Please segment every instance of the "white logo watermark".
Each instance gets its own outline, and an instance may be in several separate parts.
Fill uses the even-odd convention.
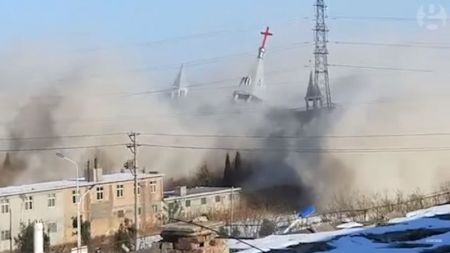
[[[432,4],[428,4],[430,5],[424,5],[420,7],[419,8],[417,12],[417,21],[419,25],[419,26],[431,31],[434,31],[446,26],[448,17],[447,13],[445,9],[442,5]]]

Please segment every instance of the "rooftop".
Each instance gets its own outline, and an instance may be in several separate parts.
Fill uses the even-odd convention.
[[[11,186],[0,188],[0,197],[34,193],[55,190],[59,190],[69,188],[75,188],[77,180],[74,178],[72,179],[67,179],[63,180],[46,182],[29,184],[27,185]],[[135,178],[128,171],[123,173],[105,174],[100,182],[89,182],[83,177],[79,178],[80,182],[80,187],[93,186],[91,185],[120,182],[132,180]],[[163,174],[157,173],[142,173],[137,175],[139,179],[158,177],[164,176]]]
[[[172,199],[180,198],[193,197],[205,195],[218,193],[232,191],[239,191],[242,189],[238,188],[218,187],[196,187],[192,188],[188,188],[186,189],[186,193],[184,196],[180,196],[175,190],[173,191],[168,191],[164,192],[164,198],[169,200]]]

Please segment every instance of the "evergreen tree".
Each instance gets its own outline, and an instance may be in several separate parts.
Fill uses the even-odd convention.
[[[9,153],[6,153],[5,160],[4,158],[3,164],[3,168],[8,169],[10,168],[12,164],[11,162]]]
[[[89,221],[85,221],[81,223],[81,237],[83,245],[88,245],[90,243],[91,237],[91,225]]]
[[[241,181],[242,183],[242,178],[241,178],[243,174],[242,171],[243,170],[242,165],[241,157],[239,152],[236,152],[235,158],[234,161],[234,166],[232,174],[232,186],[240,186]]]
[[[230,159],[229,155],[227,152],[226,156],[224,172],[223,179],[223,184],[225,187],[229,187],[233,186],[232,183],[232,171]]]
[[[234,169],[237,170],[241,169],[242,165],[241,156],[240,157],[240,152],[236,152],[236,154],[234,162]]]
[[[25,253],[28,252],[33,252],[34,250],[34,223],[30,223],[27,225],[21,224],[21,228],[20,232],[16,238],[14,238],[17,249],[17,252]],[[50,246],[50,239],[47,233],[43,232],[44,240],[44,252],[49,252]]]

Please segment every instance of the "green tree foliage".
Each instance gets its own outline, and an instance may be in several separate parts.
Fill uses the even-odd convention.
[[[33,252],[34,250],[34,223],[29,223],[28,225],[22,224],[21,223],[21,228],[20,232],[16,238],[14,238],[15,244],[17,248],[17,252],[22,253],[26,253]],[[43,232],[44,240],[44,252],[49,252],[50,246],[50,239],[47,233]]]
[[[262,223],[260,228],[259,235],[260,237],[264,237],[273,234],[275,231],[276,227],[275,223],[267,219],[264,219]]]
[[[91,225],[89,221],[85,221],[81,223],[81,238],[83,245],[88,245],[90,243],[91,237]]]
[[[163,207],[165,219],[165,223],[169,223],[171,218],[179,218],[183,210],[183,209],[182,205],[180,201],[175,201]]]
[[[229,187],[233,186],[233,180],[232,182],[233,174],[233,173],[230,160],[229,154],[227,152],[226,156],[224,172],[223,179],[223,184],[225,187]]]
[[[242,163],[241,156],[239,152],[236,152],[236,153],[234,161],[234,165],[232,179],[232,186],[240,186],[240,184],[244,181],[242,177],[243,175],[243,168]]]
[[[136,230],[135,226],[131,223],[129,219],[125,219],[124,223],[121,223],[118,230],[117,231],[114,235],[115,248],[120,252],[124,251],[122,247],[123,246],[127,247],[130,251],[135,249],[135,243],[134,239],[136,235]]]
[[[238,170],[242,169],[242,162],[240,152],[236,152],[236,155],[234,161],[234,167],[235,171],[240,171]]]

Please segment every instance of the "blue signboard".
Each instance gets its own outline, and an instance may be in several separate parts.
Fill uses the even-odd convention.
[[[316,211],[316,210],[315,206],[309,206],[299,211],[298,214],[297,214],[299,218],[307,218],[313,215]]]

